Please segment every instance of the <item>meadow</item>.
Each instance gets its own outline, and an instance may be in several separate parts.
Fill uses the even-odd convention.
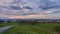
[[[16,24],[11,28],[3,32],[2,34],[60,34],[60,33],[55,31],[55,26],[60,26],[60,24],[55,24],[57,23],[53,24],[55,23],[50,23],[46,24],[33,24],[35,25],[27,24]]]

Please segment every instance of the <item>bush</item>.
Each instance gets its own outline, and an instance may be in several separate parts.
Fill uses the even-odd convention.
[[[60,26],[56,26],[55,29],[56,32],[60,32]]]

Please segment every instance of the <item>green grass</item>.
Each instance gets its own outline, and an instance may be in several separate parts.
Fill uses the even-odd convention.
[[[53,32],[55,32],[54,29],[55,26],[60,26],[60,24],[39,24],[33,25],[23,24],[19,24],[21,25],[16,25],[9,29],[3,32],[3,34],[52,34],[51,32]],[[49,30],[47,31],[43,31],[45,30]],[[50,32],[48,32],[48,31],[52,31]],[[56,32],[56,33],[57,33],[58,32]]]
[[[0,27],[3,27],[11,25],[16,25],[18,23],[2,23],[4,24],[0,24]]]

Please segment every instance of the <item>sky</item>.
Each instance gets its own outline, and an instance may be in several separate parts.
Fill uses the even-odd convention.
[[[5,18],[14,19],[38,19],[42,18],[51,19],[59,19],[60,17],[60,0],[0,0],[0,18],[2,18],[7,19]]]

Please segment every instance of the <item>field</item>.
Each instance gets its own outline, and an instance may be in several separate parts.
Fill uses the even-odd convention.
[[[3,32],[3,34],[60,34],[59,32],[55,32],[54,26],[55,27],[56,26],[60,26],[60,24],[55,24],[52,23],[48,24],[37,24],[33,25],[27,24],[17,24],[15,25],[11,28]]]
[[[7,24],[4,23],[2,24],[0,24],[0,28],[1,27],[7,26],[12,24],[10,23],[5,23]]]
[[[11,25],[16,25],[18,23],[2,23],[4,24],[0,24],[0,27],[3,27]]]

